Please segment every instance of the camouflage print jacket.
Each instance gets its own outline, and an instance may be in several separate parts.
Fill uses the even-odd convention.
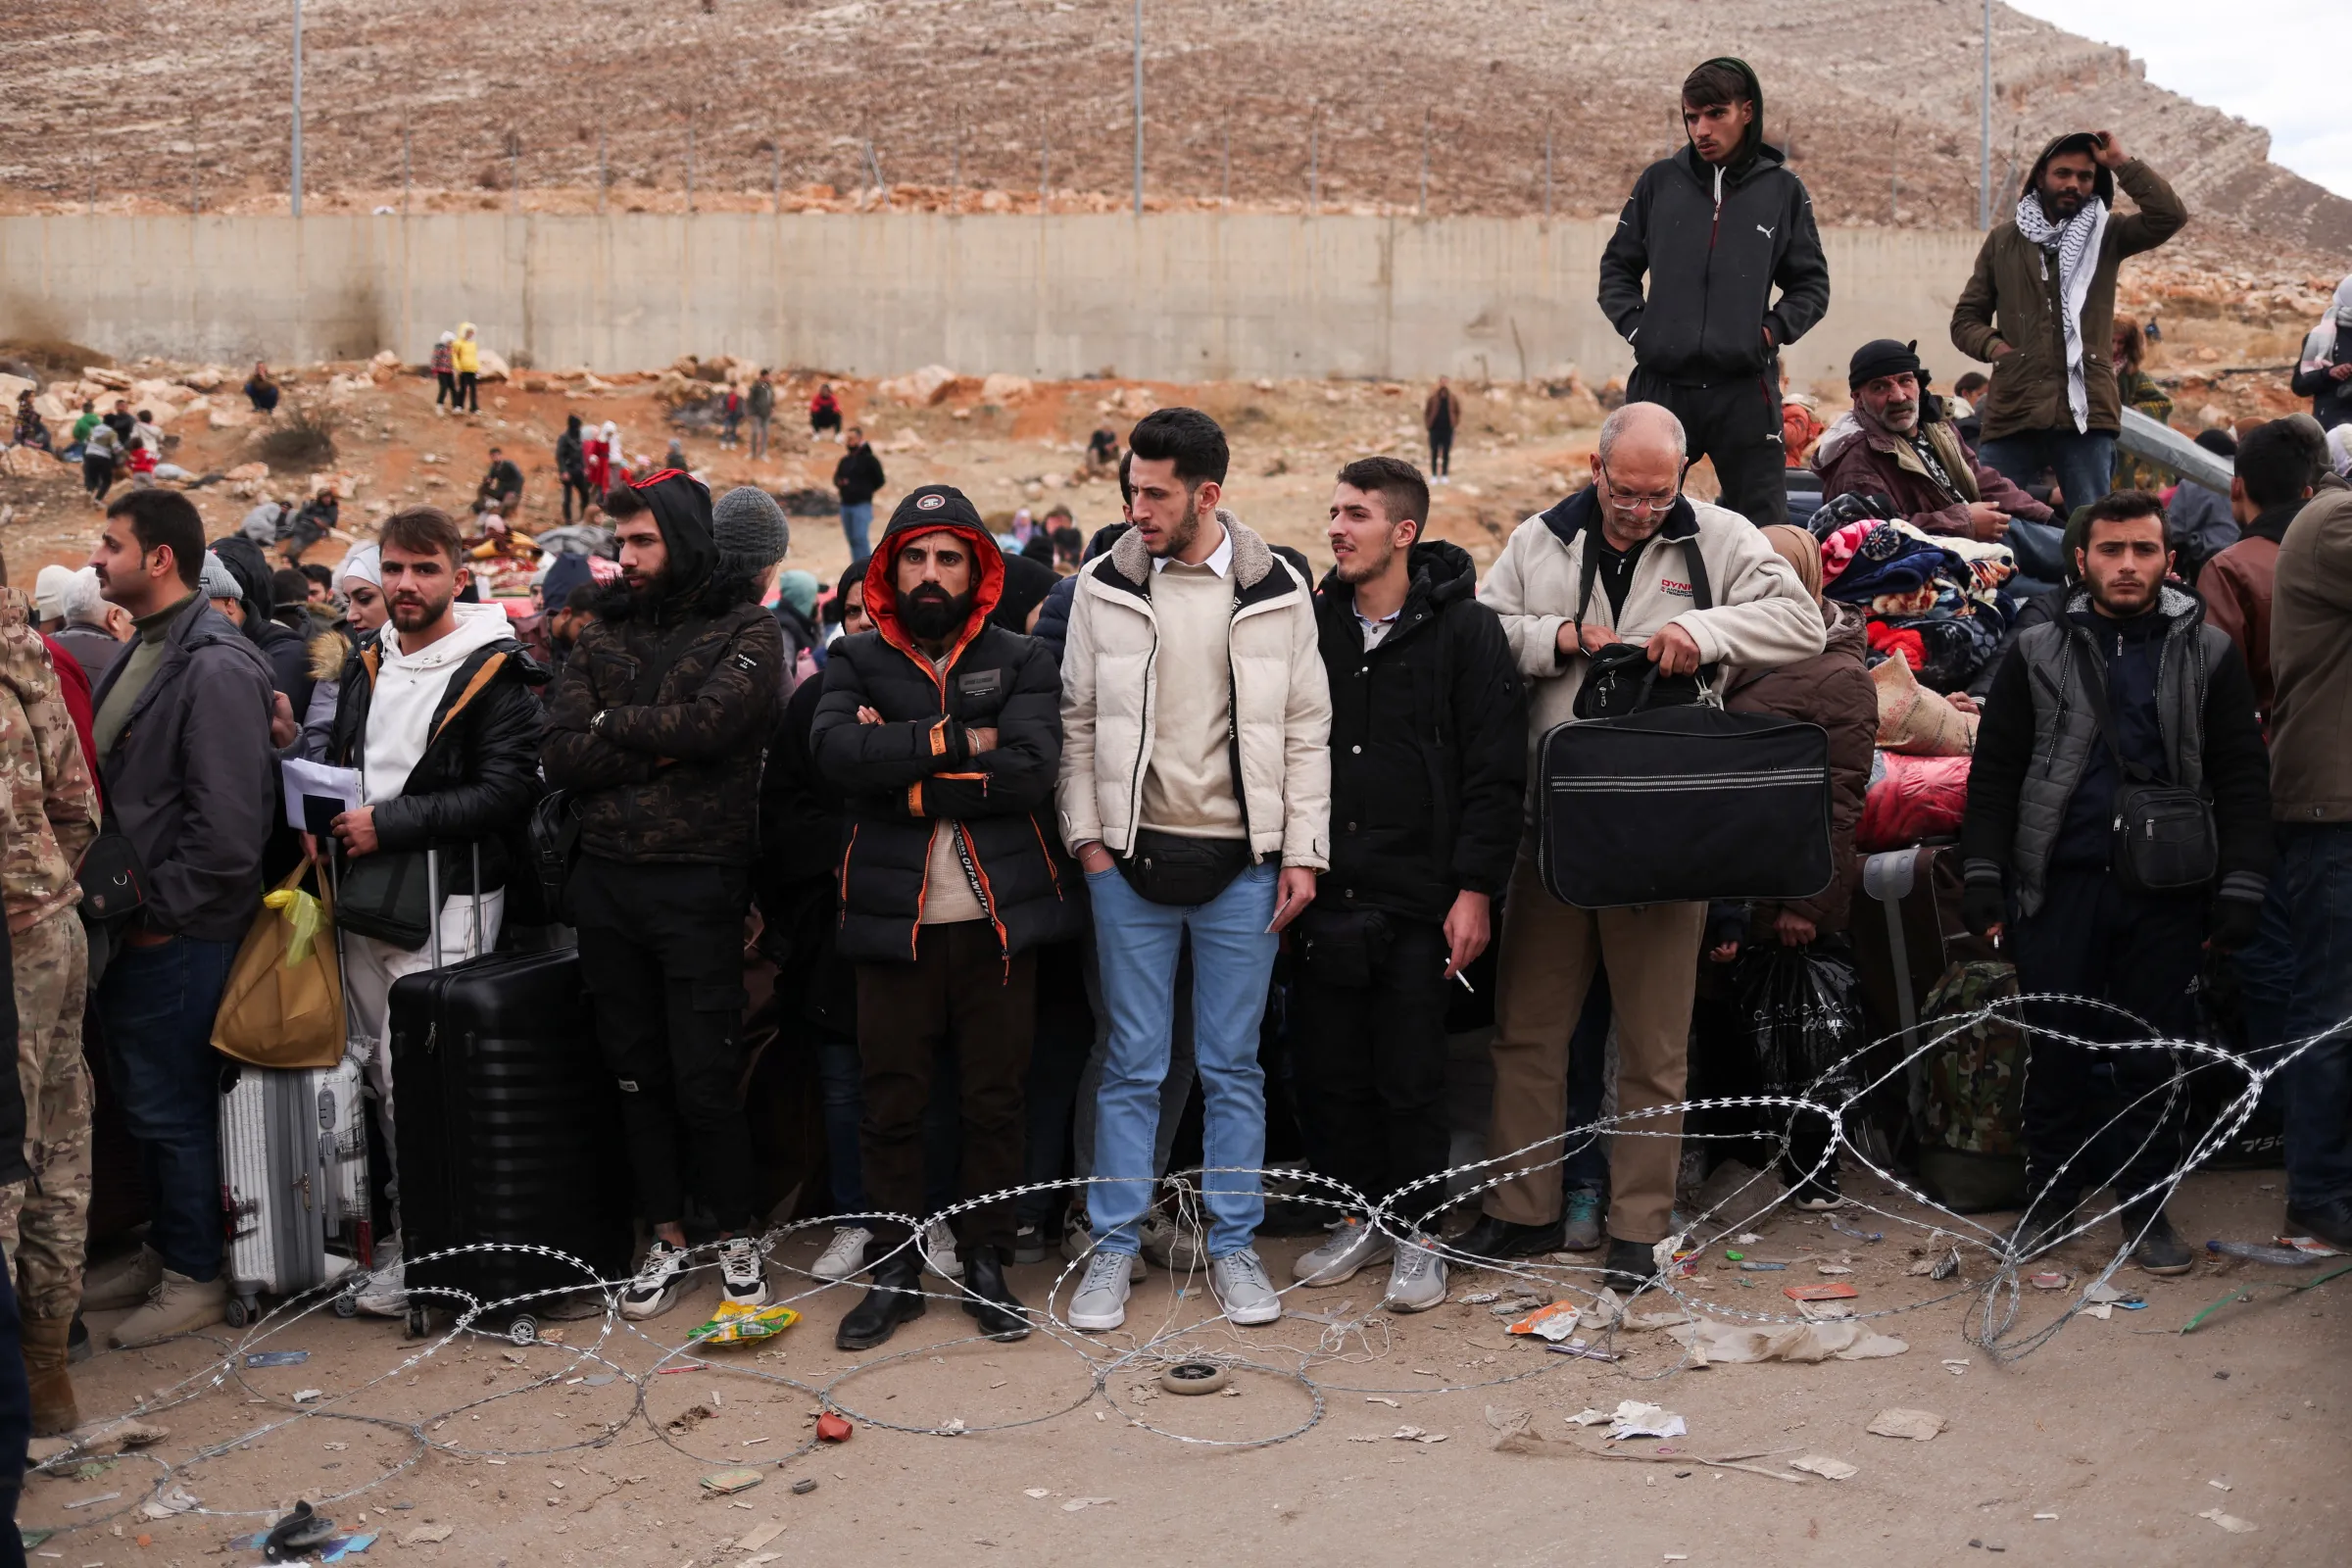
[[[97,833],[99,810],[94,783],[64,701],[54,664],[31,623],[31,605],[22,590],[0,587],[0,781],[4,781],[5,819],[0,826],[0,901],[4,901],[9,930],[21,933],[57,910],[74,907],[80,896],[74,875],[82,853]]]

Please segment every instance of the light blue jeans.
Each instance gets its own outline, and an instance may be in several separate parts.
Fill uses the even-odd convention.
[[[1244,870],[1213,902],[1191,907],[1157,905],[1138,897],[1115,867],[1087,875],[1098,941],[1102,996],[1111,1021],[1099,1097],[1089,1218],[1101,1250],[1130,1254],[1139,1251],[1138,1222],[1151,1205],[1155,1184],[1153,1157],[1162,1084],[1170,1069],[1175,968],[1182,939],[1189,930],[1193,953],[1194,1043],[1203,1097],[1203,1202],[1209,1217],[1208,1248],[1212,1259],[1249,1250],[1265,1215],[1262,1184],[1265,1133],[1264,1078],[1258,1059],[1259,1032],[1279,938],[1267,932],[1276,906],[1278,867],[1269,861]]]
[[[840,510],[843,531],[851,553],[853,564],[861,564],[870,557],[869,535],[873,514],[873,504],[868,502],[855,505],[844,504]]]

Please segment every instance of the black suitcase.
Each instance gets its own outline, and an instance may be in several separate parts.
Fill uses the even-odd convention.
[[[558,1311],[564,1292],[626,1276],[633,1239],[617,1087],[600,1058],[576,950],[493,955],[397,979],[389,997],[403,1250],[413,1336],[429,1332],[434,1308],[465,1312],[469,1303],[509,1303],[482,1314],[472,1326],[525,1343],[535,1336],[537,1320]],[[529,1250],[480,1250],[420,1263],[430,1253],[486,1243],[551,1250],[586,1264],[596,1280],[560,1258]]]

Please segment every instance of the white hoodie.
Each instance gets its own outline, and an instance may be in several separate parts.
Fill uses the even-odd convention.
[[[447,635],[412,656],[400,653],[398,629],[388,621],[379,632],[380,662],[362,744],[364,798],[369,806],[399,796],[427,747],[432,716],[439,708],[452,673],[479,649],[512,636],[509,617],[498,604],[455,604],[457,626]]]

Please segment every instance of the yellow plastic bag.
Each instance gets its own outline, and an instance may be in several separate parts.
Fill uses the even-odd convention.
[[[331,897],[302,892],[300,884],[311,868],[306,861],[269,895],[239,950],[218,1012],[211,1042],[215,1049],[240,1061],[276,1069],[321,1069],[334,1067],[345,1054],[347,1033],[340,974],[332,942],[317,940],[332,924]]]
[[[800,1320],[800,1314],[792,1308],[780,1304],[755,1308],[731,1302],[722,1302],[714,1316],[693,1332],[689,1340],[709,1347],[715,1347],[756,1343],[782,1333]]]

